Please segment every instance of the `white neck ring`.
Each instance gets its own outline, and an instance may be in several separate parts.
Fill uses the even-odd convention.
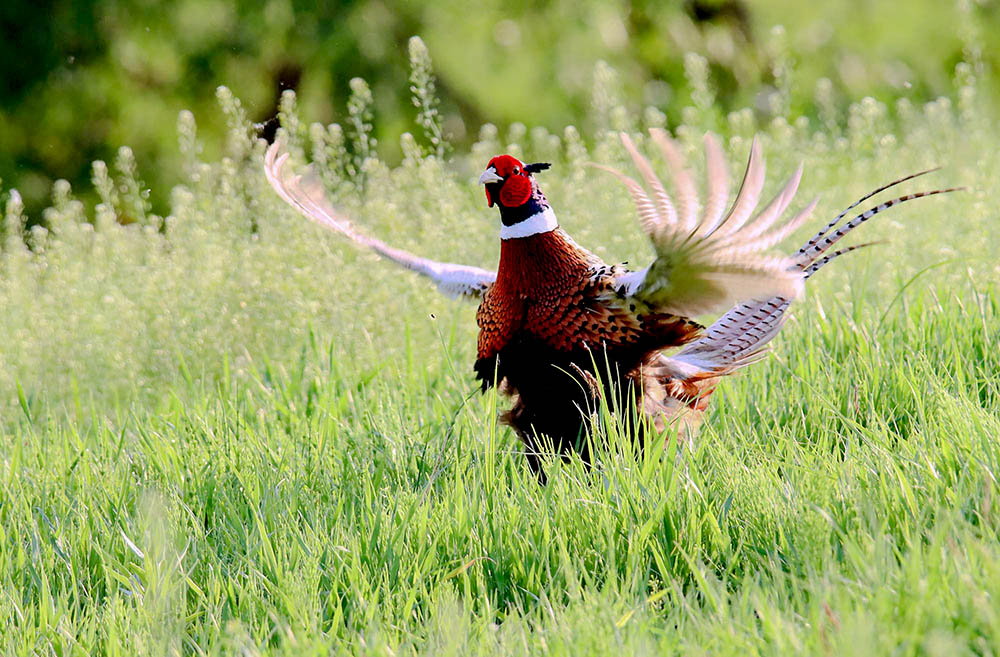
[[[502,240],[521,238],[552,231],[558,227],[558,222],[554,212],[549,207],[513,225],[509,226],[505,225],[501,226],[500,236]]]

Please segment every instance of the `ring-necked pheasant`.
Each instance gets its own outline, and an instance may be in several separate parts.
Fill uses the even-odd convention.
[[[484,391],[495,384],[516,400],[504,417],[526,445],[531,467],[538,473],[542,445],[564,452],[575,449],[588,459],[585,437],[601,395],[620,413],[644,417],[633,429],[639,440],[652,427],[660,435],[670,426],[687,436],[695,431],[719,379],[759,359],[782,325],[789,303],[801,294],[805,280],[833,259],[865,244],[828,252],[842,237],[878,213],[902,202],[954,190],[940,189],[904,195],[874,206],[842,224],[848,212],[877,193],[930,171],[924,171],[895,180],[854,202],[789,257],[764,254],[807,221],[816,204],[815,199],[786,222],[778,220],[792,202],[802,175],[801,165],[773,200],[754,215],[764,183],[766,165],[755,138],[742,184],[728,212],[729,177],[722,149],[714,136],[706,135],[706,194],[703,204],[674,142],[661,130],[650,131],[672,173],[676,205],[626,133],[620,137],[648,189],[616,170],[601,166],[623,181],[636,205],[642,227],[656,254],[650,266],[637,271],[606,263],[574,242],[562,229],[533,175],[549,167],[548,163],[526,164],[507,154],[493,158],[480,178],[489,206],[499,206],[501,244],[498,271],[427,260],[357,232],[328,202],[316,175],[290,176],[278,142],[267,151],[266,177],[277,193],[305,216],[405,267],[431,278],[446,294],[482,299],[476,316],[480,331],[475,371]],[[729,307],[728,312],[706,329],[690,318]]]

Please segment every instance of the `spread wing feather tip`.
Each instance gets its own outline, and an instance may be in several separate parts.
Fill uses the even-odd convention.
[[[270,185],[280,197],[306,218],[347,237],[360,246],[367,248],[409,270],[414,271],[431,279],[441,291],[450,296],[472,298],[480,296],[496,279],[495,272],[471,266],[434,261],[391,246],[380,240],[360,233],[353,228],[348,220],[334,208],[327,199],[321,182],[310,167],[304,175],[294,175],[288,169],[289,153],[283,151],[278,141],[268,148],[265,158],[265,176]]]
[[[786,222],[774,225],[791,202],[801,178],[800,167],[775,198],[751,221],[764,184],[766,169],[760,143],[754,140],[743,182],[728,214],[723,212],[729,187],[728,175],[720,145],[714,137],[706,136],[706,152],[708,163],[707,197],[700,221],[695,220],[698,206],[691,175],[684,167],[679,151],[663,131],[654,131],[650,134],[666,159],[676,181],[681,211],[676,210],[662,183],[657,179],[649,162],[638,150],[627,134],[621,133],[621,140],[645,183],[652,191],[652,198],[639,182],[610,167],[598,167],[615,175],[627,188],[637,209],[641,224],[657,253],[653,263],[641,272],[630,272],[621,279],[631,296],[659,311],[691,316],[720,310],[746,298],[766,298],[777,295],[796,298],[803,292],[803,274],[791,257],[766,255],[765,251],[790,234],[809,218],[815,202]]]

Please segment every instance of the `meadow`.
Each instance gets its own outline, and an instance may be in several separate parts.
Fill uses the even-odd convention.
[[[125,147],[111,164],[95,163],[92,182],[102,202],[91,210],[58,182],[43,224],[27,230],[18,194],[5,190],[0,287],[0,642],[5,655],[710,654],[994,655],[1000,652],[1000,295],[999,128],[976,61],[956,65],[952,93],[931,102],[840,101],[822,81],[816,88],[817,117],[782,112],[762,124],[751,110],[722,114],[695,56],[687,61],[692,103],[672,130],[697,168],[705,130],[721,134],[734,171],[745,161],[752,135],[760,133],[769,166],[767,196],[803,161],[806,172],[794,210],[818,194],[817,225],[881,182],[934,165],[943,169],[906,187],[966,186],[965,192],[912,202],[878,217],[858,233],[885,242],[841,259],[813,278],[768,359],[724,383],[697,442],[634,455],[609,417],[595,465],[552,461],[544,488],[527,468],[515,437],[495,419],[505,399],[478,393],[471,368],[475,347],[474,306],[440,297],[429,285],[307,223],[272,194],[262,175],[263,149],[238,100],[224,87],[216,95],[229,131],[223,158],[204,161],[194,114],[181,113],[177,132],[185,182],[172,191],[169,215],[152,214],[137,158]],[[282,130],[297,157],[316,161],[331,193],[365,231],[434,258],[490,267],[497,261],[497,221],[474,181],[489,158],[500,151],[554,163],[539,179],[567,231],[607,260],[642,263],[649,254],[624,187],[586,162],[629,167],[615,132],[666,124],[659,110],[629,111],[616,91],[614,69],[599,69],[589,129],[483,126],[473,147],[444,157],[433,99],[417,84],[418,121],[402,139],[403,162],[390,167],[371,148],[370,89],[356,81],[345,127],[310,124],[288,92],[282,100]],[[413,66],[427,66],[416,46]]]

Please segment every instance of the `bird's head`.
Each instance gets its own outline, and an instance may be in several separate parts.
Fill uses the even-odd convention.
[[[544,214],[546,224],[552,224],[555,220],[548,203],[534,179],[534,173],[548,169],[551,165],[547,163],[539,163],[525,164],[513,156],[505,154],[492,158],[479,179],[479,183],[484,185],[487,202],[491,208],[497,204],[504,228],[511,228],[530,220],[538,224]],[[528,226],[522,226],[520,230],[505,231],[512,234],[532,229]]]

